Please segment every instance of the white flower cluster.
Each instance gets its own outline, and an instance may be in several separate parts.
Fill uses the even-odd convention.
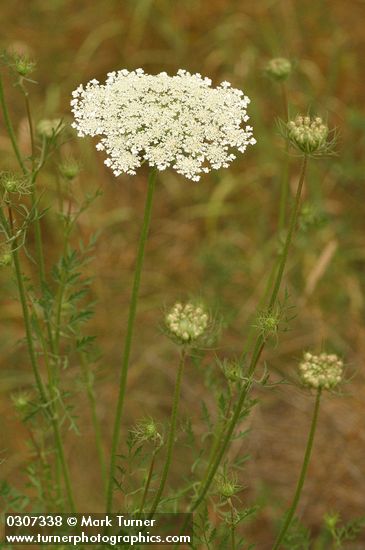
[[[202,173],[228,166],[236,158],[232,151],[237,148],[242,154],[249,144],[257,143],[252,136],[252,127],[243,125],[249,118],[245,110],[250,101],[242,91],[234,88],[227,82],[223,82],[216,88],[212,88],[210,79],[180,69],[173,77],[163,72],[157,75],[147,75],[141,68],[130,72],[126,69],[109,73],[105,85],[93,78],[84,88],[81,84],[72,94],[71,106],[75,119],[73,127],[77,129],[79,136],[102,136],[96,148],[107,152],[105,163],[118,177],[122,172],[133,175],[145,160],[160,171],[170,167],[191,180],[198,181]]]
[[[288,137],[298,148],[307,153],[313,153],[325,147],[328,135],[328,127],[325,125],[320,117],[312,118],[308,116],[297,116],[294,121],[289,121],[287,125]]]
[[[200,337],[205,331],[208,325],[209,317],[206,311],[201,306],[197,306],[190,303],[183,305],[178,302],[166,316],[165,321],[167,328],[171,334],[175,337],[182,343],[188,343],[193,341]]]
[[[319,388],[330,389],[334,387],[341,381],[343,372],[343,361],[336,356],[338,355],[322,353],[318,356],[307,352],[299,366],[300,374],[302,380],[305,385],[318,389]]]

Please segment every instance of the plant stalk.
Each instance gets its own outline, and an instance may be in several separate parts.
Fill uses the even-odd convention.
[[[149,515],[152,516],[155,512],[161,499],[166,482],[172,459],[172,453],[175,441],[177,418],[180,398],[182,377],[185,365],[186,353],[184,348],[181,353],[180,362],[177,377],[174,393],[173,403],[170,421],[169,433],[168,435],[166,456],[159,487],[155,496]]]
[[[112,511],[114,480],[116,464],[117,452],[120,440],[120,432],[126,387],[128,370],[137,306],[141,277],[143,263],[146,243],[150,225],[156,177],[156,169],[152,169],[149,175],[148,182],[148,187],[142,227],[138,248],[129,312],[121,366],[119,389],[114,425],[112,441],[111,456],[107,495],[106,510],[108,514]]]
[[[316,429],[321,395],[321,387],[317,390],[317,394],[309,433],[301,471],[292,503],[286,515],[285,521],[280,531],[272,550],[278,550],[289,528],[297,508],[308,469]]]
[[[228,425],[222,444],[215,454],[207,470],[209,473],[206,478],[203,486],[197,498],[190,508],[190,512],[196,510],[203,500],[213,480],[222,458],[230,442],[232,434],[235,428],[239,418],[247,396],[249,393],[254,372],[265,345],[265,340],[263,335],[259,334],[256,341],[250,364],[248,368],[247,375],[248,381],[241,390],[239,398],[232,417]],[[293,235],[296,225],[299,212],[301,195],[304,182],[307,163],[307,158],[305,155],[303,162],[301,173],[298,184],[295,201],[291,215],[288,231],[283,251],[280,258],[275,280],[268,306],[268,313],[271,313],[276,303],[284,272]]]

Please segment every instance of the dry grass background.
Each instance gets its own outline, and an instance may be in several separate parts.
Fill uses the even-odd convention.
[[[325,396],[312,461],[299,510],[305,523],[317,531],[325,511],[338,510],[344,520],[364,514],[365,412],[364,386],[365,329],[364,322],[365,257],[364,114],[364,80],[361,74],[365,37],[363,26],[365,7],[361,0],[346,3],[335,0],[302,1],[182,0],[113,0],[96,2],[65,0],[21,0],[1,4],[1,45],[27,51],[37,60],[36,85],[31,90],[35,118],[69,116],[69,94],[80,83],[95,77],[101,80],[110,69],[143,67],[147,72],[174,72],[180,67],[212,77],[215,83],[227,79],[253,98],[250,112],[258,144],[228,170],[207,176],[196,185],[169,172],[159,177],[150,240],[148,246],[127,397],[126,424],[146,414],[165,420],[169,412],[177,360],[175,349],[157,330],[164,306],[187,296],[201,294],[213,308],[221,309],[226,323],[218,351],[233,356],[241,351],[248,323],[264,285],[273,250],[277,219],[282,147],[275,128],[275,118],[283,114],[279,89],[263,76],[262,69],[267,59],[282,54],[296,61],[296,69],[288,84],[292,112],[312,110],[328,116],[330,125],[340,127],[339,156],[331,160],[310,163],[305,199],[325,218],[323,223],[299,234],[288,266],[286,284],[296,315],[289,332],[281,334],[278,346],[270,345],[264,354],[274,380],[284,374],[291,377],[303,350],[328,345],[344,356],[354,376],[342,397]],[[84,168],[75,187],[75,198],[88,189],[103,188],[103,196],[80,220],[75,239],[101,229],[94,260],[88,269],[95,278],[92,289],[98,304],[89,331],[97,335],[103,356],[99,363],[97,394],[99,411],[108,445],[117,390],[118,366],[128,304],[130,283],[146,185],[145,174],[115,180],[89,142],[74,140],[66,146],[80,158]],[[288,385],[272,390],[258,390],[260,401],[249,420],[251,435],[229,453],[251,453],[242,480],[247,487],[241,497],[246,504],[258,496],[265,507],[249,529],[260,550],[271,547],[273,521],[292,494],[297,476],[312,407],[310,395]],[[22,483],[22,468],[31,460],[25,443],[27,433],[14,416],[9,393],[30,383],[30,370],[25,349],[17,341],[24,336],[21,313],[8,272],[0,272],[1,449],[6,451],[1,475],[15,483]],[[81,510],[101,511],[102,501],[86,399],[78,394],[76,401],[83,440],[68,434],[67,452]],[[204,374],[189,364],[184,381],[182,411],[192,413],[198,434],[205,432],[199,405],[202,396],[213,410],[214,401],[204,388]],[[51,213],[43,221],[48,267],[55,260],[60,243],[60,232]],[[24,152],[30,149],[20,94],[6,92]],[[181,446],[175,456],[171,480],[177,487],[188,472],[186,451]],[[0,135],[1,168],[13,167],[11,147],[2,127]],[[55,201],[53,167],[40,178],[48,202]],[[77,370],[77,364],[64,373],[71,387]],[[296,158],[291,159],[291,175],[294,185],[298,170]],[[365,548],[365,534],[359,544],[348,548]]]

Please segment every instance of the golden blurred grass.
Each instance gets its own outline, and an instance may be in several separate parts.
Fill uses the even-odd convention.
[[[264,357],[275,378],[292,373],[303,350],[329,344],[345,358],[355,376],[346,387],[344,397],[325,397],[311,467],[300,507],[305,523],[317,531],[324,512],[337,509],[345,520],[364,513],[365,410],[363,365],[365,356],[364,297],[365,280],[364,211],[365,198],[363,154],[365,119],[361,67],[364,45],[363,20],[365,13],[363,1],[353,1],[351,5],[335,0],[313,2],[293,1],[155,0],[89,1],[53,0],[17,1],[1,5],[1,47],[27,51],[37,60],[36,85],[31,89],[34,118],[69,116],[69,94],[80,83],[94,77],[101,80],[110,69],[143,67],[147,72],[175,72],[179,67],[211,76],[216,83],[226,78],[253,98],[250,112],[258,144],[228,170],[207,176],[199,185],[167,173],[159,177],[150,241],[148,246],[128,390],[126,424],[147,413],[165,420],[169,411],[176,366],[175,349],[157,331],[164,306],[179,298],[198,294],[223,312],[226,323],[219,349],[230,357],[241,351],[248,324],[264,286],[276,231],[282,152],[274,120],[282,114],[280,90],[263,76],[264,63],[276,54],[290,57],[297,65],[288,85],[292,113],[311,110],[328,117],[330,125],[340,128],[337,158],[311,163],[304,200],[315,206],[325,222],[298,235],[287,271],[286,285],[297,315],[288,333],[281,334],[279,345],[268,348]],[[81,218],[74,240],[101,229],[94,261],[88,268],[94,277],[93,292],[98,302],[89,332],[97,335],[102,354],[97,392],[99,412],[108,440],[116,395],[120,349],[125,326],[130,284],[146,184],[143,172],[134,178],[114,179],[91,144],[75,140],[66,146],[81,158],[84,168],[74,189],[76,197],[89,188],[103,187],[103,197]],[[250,436],[230,450],[230,454],[251,452],[242,482],[248,487],[243,496],[246,504],[257,496],[268,503],[250,529],[259,549],[269,548],[272,537],[272,521],[281,513],[271,502],[288,502],[297,476],[312,404],[307,394],[291,387],[280,386],[274,391],[259,390],[260,402],[249,421]],[[15,420],[8,394],[31,381],[26,351],[16,343],[23,335],[20,309],[7,271],[1,273],[1,379],[0,414],[3,420],[0,448],[5,450],[4,476],[10,480],[21,480],[21,470],[28,460],[25,429]],[[97,511],[102,507],[93,442],[85,398],[80,396],[78,410],[84,439],[68,436],[68,455],[81,509]],[[205,430],[197,404],[203,395],[210,410],[214,408],[213,398],[204,389],[204,376],[188,366],[183,388],[182,411],[193,413],[197,434]],[[7,94],[23,151],[30,150],[21,98],[8,81]],[[50,214],[43,221],[48,267],[56,258],[61,234]],[[173,465],[172,484],[178,486],[187,470],[185,451],[180,447]],[[10,144],[2,127],[0,138],[0,156],[3,169],[14,167]],[[52,167],[40,179],[49,200],[55,200]],[[291,176],[294,186],[298,168],[296,158],[291,159]],[[71,385],[76,372],[71,368],[64,373]]]

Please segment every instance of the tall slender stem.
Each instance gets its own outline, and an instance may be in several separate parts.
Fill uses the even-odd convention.
[[[285,157],[284,168],[282,176],[280,191],[280,197],[279,220],[279,226],[280,232],[284,230],[286,222],[287,202],[288,202],[289,186],[289,142],[287,139],[285,147]],[[289,119],[289,107],[287,89],[285,83],[281,83],[281,89],[283,104],[284,115],[286,123]]]
[[[52,426],[58,455],[61,465],[63,473],[68,500],[72,512],[75,512],[75,506],[70,478],[67,464],[65,458],[61,436],[57,416],[50,402],[40,374],[36,352],[34,347],[31,323],[28,307],[25,286],[23,276],[20,265],[17,241],[13,234],[14,233],[12,211],[9,206],[9,224],[7,224],[6,219],[1,209],[0,210],[1,215],[0,217],[4,228],[8,228],[12,237],[12,254],[15,270],[17,283],[22,310],[25,329],[26,333],[27,347],[37,387],[43,404],[50,417],[50,421]]]
[[[176,425],[180,398],[182,377],[185,364],[186,355],[186,351],[183,349],[181,353],[180,362],[177,377],[174,394],[172,410],[171,414],[169,431],[167,443],[167,449],[165,461],[158,490],[155,496],[150,512],[150,516],[152,516],[156,510],[160,501],[166,482],[172,459],[172,453],[175,441]]]
[[[5,125],[7,129],[12,145],[15,154],[23,173],[27,174],[28,171],[21,156],[17,142],[15,134],[10,118],[5,99],[3,87],[2,83],[1,74],[0,75],[0,102],[3,114]]]
[[[153,452],[146,480],[142,498],[141,503],[139,509],[139,514],[142,514],[148,493],[152,477],[155,462],[156,456],[157,453],[159,449],[155,449]]]
[[[234,430],[239,418],[247,396],[250,390],[252,378],[260,357],[265,345],[265,337],[260,333],[257,337],[250,364],[247,372],[248,382],[243,386],[236,406],[232,417],[229,423],[221,445],[215,454],[207,470],[209,472],[198,496],[191,507],[190,512],[196,510],[203,500],[212,482],[224,454],[230,442]],[[288,231],[283,251],[280,257],[276,276],[268,306],[268,313],[271,313],[276,303],[281,284],[290,246],[297,221],[300,205],[300,200],[304,182],[307,163],[307,158],[305,155],[303,162],[301,173],[298,184],[295,201],[291,215]]]
[[[317,424],[321,393],[321,387],[317,391],[316,399],[308,438],[302,466],[296,489],[292,503],[286,515],[285,521],[283,524],[272,550],[278,550],[289,528],[298,505],[308,468]]]
[[[55,444],[57,451],[57,461],[62,470],[69,505],[72,512],[76,510],[68,467],[65,457],[57,412],[55,407],[52,403],[57,397],[54,391],[54,387],[50,379],[50,401],[49,399],[40,374],[37,357],[34,347],[30,316],[28,308],[25,285],[20,265],[17,240],[14,235],[12,212],[11,207],[9,207],[9,225],[0,207],[1,221],[5,229],[9,229],[9,235],[12,239],[12,253],[20,299],[22,307],[27,343],[28,351],[38,390],[45,409],[50,417],[50,421],[54,434]],[[16,157],[24,175],[30,174],[21,155],[6,104],[2,82],[0,74],[0,103],[6,126],[13,148]],[[25,90],[26,107],[31,138],[32,154],[32,172],[31,176],[32,186],[32,205],[36,207],[36,199],[34,190],[36,177],[39,170],[42,164],[42,160],[37,170],[35,167],[35,148],[33,127],[28,96]],[[36,216],[36,238],[40,269],[40,279],[43,287],[45,281],[44,260],[39,221],[38,216]],[[52,337],[49,319],[46,315],[48,334],[52,352]]]
[[[138,248],[129,312],[121,368],[119,390],[113,433],[111,455],[106,508],[107,512],[111,512],[112,508],[115,470],[116,466],[116,454],[119,447],[121,422],[126,388],[129,361],[133,336],[141,276],[146,243],[148,235],[151,218],[156,176],[156,169],[152,169],[148,179],[148,187],[141,233]]]
[[[105,456],[103,446],[100,423],[97,415],[95,394],[85,354],[82,351],[80,354],[80,359],[81,367],[86,387],[86,389],[90,406],[96,445],[101,471],[103,484],[106,492],[107,482],[107,473],[106,469]]]

